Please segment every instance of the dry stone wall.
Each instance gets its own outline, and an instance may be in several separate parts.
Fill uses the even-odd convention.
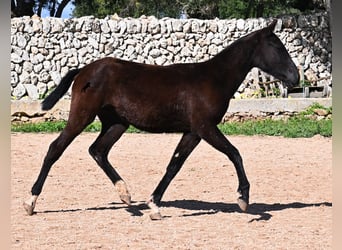
[[[132,61],[162,65],[177,63],[199,62],[207,60],[215,55],[235,40],[253,31],[266,26],[271,20],[262,18],[254,19],[227,19],[223,20],[175,19],[168,18],[158,19],[154,17],[142,17],[138,19],[126,18],[120,18],[114,15],[103,19],[98,19],[91,16],[67,19],[54,18],[24,17],[11,19],[11,95],[14,100],[25,99],[36,100],[44,96],[59,83],[61,78],[72,68],[81,67],[97,59],[110,56]],[[324,12],[310,15],[286,16],[279,18],[275,31],[287,48],[296,64],[306,79],[313,80],[325,77],[330,77],[332,68],[331,62],[332,42],[329,23],[329,18]],[[253,92],[258,81],[273,80],[258,69],[252,69],[239,89],[237,94]]]

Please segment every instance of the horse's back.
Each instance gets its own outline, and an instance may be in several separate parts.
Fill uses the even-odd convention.
[[[187,101],[191,96],[191,89],[184,84],[180,84],[177,80],[180,76],[178,67],[159,66],[136,63],[108,57],[96,61],[84,67],[76,78],[72,91],[74,106],[88,106],[92,106],[98,112],[101,108],[110,106],[113,114],[124,121],[144,130],[152,132],[177,132],[187,130],[189,126],[189,121],[187,113],[188,106]]]

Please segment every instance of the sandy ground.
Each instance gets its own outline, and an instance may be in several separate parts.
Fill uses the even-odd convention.
[[[306,139],[289,139],[280,137],[244,136],[233,136],[229,139],[239,150],[244,160],[246,173],[251,184],[250,205],[248,213],[241,213],[236,203],[237,195],[237,179],[233,165],[224,155],[218,152],[202,141],[194,151],[167,190],[163,198],[161,212],[164,217],[162,221],[150,221],[149,211],[144,203],[156,186],[164,173],[165,168],[180,137],[178,134],[125,134],[113,148],[110,154],[110,160],[128,185],[134,202],[130,208],[121,203],[112,184],[88,153],[88,146],[95,140],[97,133],[83,133],[72,143],[50,172],[42,193],[37,202],[36,213],[32,216],[27,216],[22,206],[22,201],[30,197],[29,191],[38,174],[44,156],[51,141],[56,138],[58,134],[29,134],[13,133],[11,155],[11,240],[13,249],[332,249],[332,139],[318,136]]]

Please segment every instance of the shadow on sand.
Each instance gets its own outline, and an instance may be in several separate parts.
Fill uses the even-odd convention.
[[[242,213],[242,212],[238,205],[234,203],[210,202],[194,200],[176,200],[174,201],[170,201],[162,202],[162,207],[174,207],[192,211],[195,211],[192,213],[186,214],[182,216],[199,216],[205,214],[214,214],[219,212],[228,213],[233,213],[235,212]],[[332,207],[332,202],[310,203],[306,203],[294,202],[292,203],[283,204],[279,203],[270,204],[260,203],[254,203],[250,204],[246,213],[259,216],[258,218],[254,218],[249,222],[264,220],[269,220],[272,216],[271,212],[275,211],[279,211],[293,208],[294,209],[299,209],[309,207],[327,206]]]
[[[172,207],[192,211],[194,211],[187,214],[181,215],[185,217],[192,216],[197,216],[215,214],[219,212],[228,213],[233,213],[235,212],[242,213],[238,205],[234,203],[211,202],[195,200],[176,200],[172,201],[165,201],[161,203],[161,207]],[[264,221],[270,220],[272,216],[271,212],[284,210],[289,209],[298,209],[310,207],[314,207],[325,206],[332,207],[332,202],[308,203],[293,202],[285,204],[277,203],[272,204],[258,203],[254,203],[250,204],[246,213],[258,216],[260,216],[249,221],[249,222],[265,220]],[[113,202],[105,206],[94,207],[82,209],[51,210],[42,211],[36,213],[62,213],[86,211],[97,210],[113,210],[124,209],[128,212],[133,216],[143,216],[142,210],[147,210],[148,206],[143,202],[132,202],[132,205],[129,207],[121,203],[117,203]]]

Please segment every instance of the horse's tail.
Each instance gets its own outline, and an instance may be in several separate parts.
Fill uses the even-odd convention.
[[[74,70],[70,70],[62,79],[60,83],[44,100],[41,105],[42,109],[43,110],[47,110],[51,109],[66,92],[67,92],[73,81],[75,76],[79,73],[80,69],[72,69]]]

